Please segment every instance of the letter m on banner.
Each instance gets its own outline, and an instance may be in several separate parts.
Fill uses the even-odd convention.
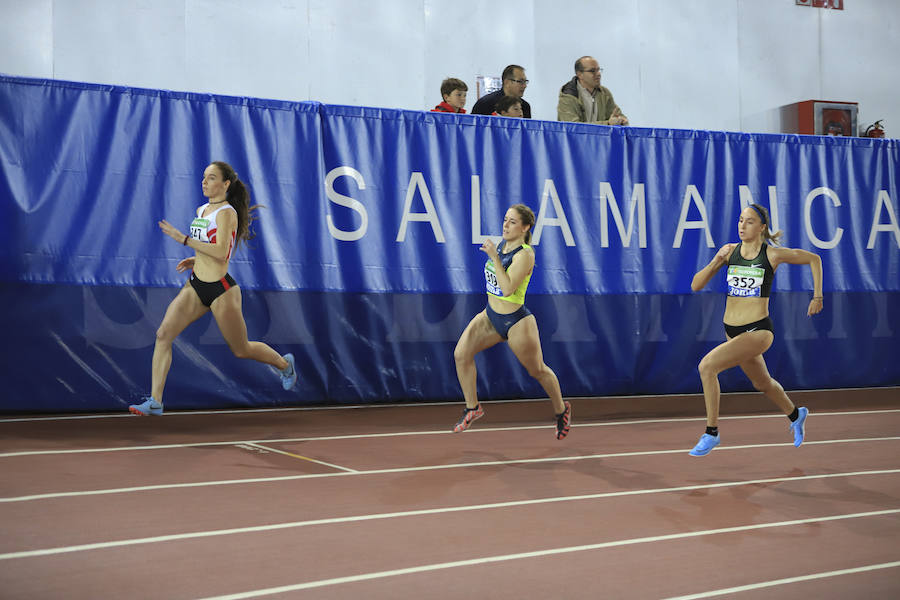
[[[599,187],[601,206],[601,247],[609,247],[609,228],[608,207],[611,212],[622,242],[623,247],[629,247],[635,223],[635,213],[637,209],[638,229],[638,243],[640,248],[647,248],[646,217],[646,208],[644,184],[640,183],[635,185],[632,192],[631,202],[628,214],[628,226],[626,231],[621,212],[609,182],[600,182]]]

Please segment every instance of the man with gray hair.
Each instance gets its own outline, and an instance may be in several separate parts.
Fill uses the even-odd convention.
[[[560,89],[557,112],[559,121],[566,121],[613,125],[628,125],[629,121],[616,104],[609,89],[600,85],[602,70],[595,59],[590,56],[584,56],[575,61],[575,76]]]

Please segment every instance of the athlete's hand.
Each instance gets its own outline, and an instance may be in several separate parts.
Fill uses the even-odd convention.
[[[824,307],[824,302],[823,298],[819,297],[814,297],[809,304],[807,316],[811,316],[818,313],[822,311]]]
[[[484,252],[493,260],[499,258],[499,255],[495,243],[489,238],[484,241],[480,249],[480,250]]]
[[[195,261],[195,257],[189,257],[182,260],[178,263],[176,267],[176,271],[180,273],[188,270],[193,269]]]
[[[717,252],[713,260],[713,261],[718,267],[727,263],[732,250],[731,244],[726,244]]]
[[[171,224],[164,220],[158,221],[158,225],[164,233],[180,243],[183,243],[185,235],[183,234]]]

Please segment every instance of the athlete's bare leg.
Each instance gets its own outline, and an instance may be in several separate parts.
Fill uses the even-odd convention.
[[[756,390],[761,392],[770,400],[786,415],[790,415],[796,407],[786,394],[782,386],[769,373],[765,362],[762,356],[759,355],[751,359],[740,364],[741,368],[750,380]]]
[[[539,382],[552,402],[554,414],[561,414],[565,411],[565,407],[558,379],[553,370],[544,363],[537,324],[534,315],[528,315],[511,327],[508,333],[508,345],[520,362],[527,370],[529,374]]]
[[[772,332],[767,330],[761,330],[750,332],[745,332],[720,344],[703,357],[698,367],[703,388],[707,417],[707,426],[716,427],[718,423],[720,398],[720,388],[718,378],[720,372],[747,362],[754,358],[762,355],[771,345],[774,337]]]
[[[240,286],[233,286],[213,301],[211,308],[215,319],[224,338],[235,356],[244,359],[250,359],[274,366],[280,370],[287,369],[288,363],[279,353],[263,342],[249,341],[246,326],[242,313],[242,298]]]
[[[458,378],[465,400],[467,408],[475,409],[478,405],[477,392],[477,370],[474,358],[476,354],[503,341],[501,337],[496,331],[488,318],[487,313],[483,310],[472,318],[462,334],[454,350],[454,356]]]
[[[172,358],[172,345],[179,334],[190,324],[205,314],[210,309],[203,305],[194,289],[189,285],[185,285],[169,305],[166,311],[163,321],[157,331],[152,363],[151,395],[157,402],[162,403],[163,393]]]

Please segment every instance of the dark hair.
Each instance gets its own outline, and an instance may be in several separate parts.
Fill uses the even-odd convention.
[[[440,90],[442,98],[447,95],[451,94],[454,90],[468,91],[467,84],[462,80],[455,78],[446,78],[441,85]]]
[[[221,161],[214,161],[210,164],[215,165],[219,170],[223,179],[230,182],[226,194],[226,200],[237,211],[238,221],[236,236],[236,242],[246,242],[256,236],[250,231],[250,224],[258,218],[252,213],[262,205],[250,205],[250,191],[238,177],[237,173],[228,163]]]
[[[584,66],[581,62],[585,59],[593,58],[593,57],[589,55],[585,55],[576,60],[574,67],[575,71],[575,72],[579,72],[584,71]]]
[[[494,110],[499,114],[509,110],[516,104],[521,104],[521,99],[516,97],[508,96],[502,96],[495,104]]]
[[[533,211],[527,206],[523,204],[516,204],[510,207],[518,212],[522,221],[523,225],[529,225],[532,227],[526,232],[525,239],[525,243],[529,244],[532,237],[532,230],[535,223],[535,216]]]
[[[768,211],[764,206],[756,203],[748,205],[752,208],[762,217],[762,223],[764,226],[763,233],[762,233],[764,240],[774,245],[780,245],[780,242],[783,237],[783,232],[780,230],[776,232],[772,233],[769,226],[771,222]]]
[[[513,77],[513,73],[515,69],[521,69],[524,73],[524,67],[517,65],[513,64],[509,65],[503,70],[501,78],[503,80],[511,79]]]

